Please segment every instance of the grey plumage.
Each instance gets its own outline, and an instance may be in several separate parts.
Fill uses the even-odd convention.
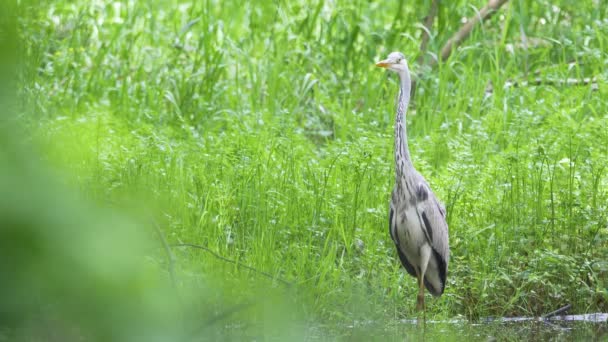
[[[424,285],[435,296],[439,296],[444,292],[450,253],[448,241],[448,229],[445,209],[440,203],[424,178],[413,166],[410,155],[407,140],[405,116],[409,102],[411,86],[410,72],[403,54],[398,52],[392,52],[387,59],[375,64],[395,72],[399,75],[400,84],[395,127],[395,164],[396,170],[395,186],[392,192],[389,215],[389,231],[394,242],[401,262],[408,273],[418,279],[419,291],[417,305],[417,309],[424,309]]]

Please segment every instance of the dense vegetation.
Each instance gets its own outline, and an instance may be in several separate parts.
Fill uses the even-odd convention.
[[[608,311],[608,90],[606,86],[608,53],[608,6],[601,1],[513,1],[475,31],[450,58],[433,69],[416,67],[421,19],[429,6],[369,1],[264,2],[155,0],[114,2],[100,1],[57,1],[35,6],[22,1],[18,26],[20,41],[16,109],[19,132],[3,128],[15,145],[29,144],[18,163],[4,155],[6,184],[39,199],[34,204],[6,198],[5,208],[32,205],[28,210],[10,212],[22,218],[59,200],[58,213],[77,216],[72,221],[49,212],[29,226],[58,229],[52,245],[59,249],[95,238],[82,231],[117,231],[94,246],[89,267],[111,268],[124,262],[134,241],[128,222],[136,222],[150,241],[141,245],[148,273],[174,274],[178,296],[199,295],[188,308],[202,315],[222,317],[222,308],[238,317],[237,322],[264,320],[347,322],[366,320],[389,322],[415,315],[415,281],[402,271],[388,233],[388,197],[394,181],[392,148],[396,78],[374,67],[373,63],[395,49],[406,53],[419,84],[408,117],[410,148],[415,164],[447,206],[452,254],[445,296],[428,302],[428,318],[539,315],[571,303],[575,313]],[[484,1],[443,2],[429,51],[436,51]],[[47,177],[63,189],[75,189],[75,199],[55,198]],[[133,294],[142,292],[146,282],[122,269]],[[175,260],[169,263],[159,235],[172,245],[186,243],[208,248],[170,247]],[[571,86],[554,81],[597,77],[593,84]],[[23,264],[45,269],[44,260],[20,254]],[[109,298],[122,287],[111,280],[105,289]],[[75,235],[63,229],[63,219],[79,227]],[[262,302],[264,308],[251,309],[242,303]],[[508,80],[519,80],[518,86],[502,87]],[[53,171],[39,171],[33,160]],[[521,83],[539,77],[544,83]],[[78,209],[84,200],[89,209]]]

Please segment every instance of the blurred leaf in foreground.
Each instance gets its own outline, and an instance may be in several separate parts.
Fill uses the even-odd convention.
[[[102,340],[106,341],[135,340],[169,340],[176,335],[174,330],[177,304],[164,279],[146,265],[144,257],[145,238],[137,225],[114,212],[100,209],[88,204],[63,185],[58,183],[32,150],[21,141],[27,140],[27,132],[17,122],[15,81],[19,58],[19,44],[17,30],[17,5],[13,0],[2,3],[0,11],[0,104],[2,118],[0,125],[0,239],[0,340],[38,340],[49,341]]]

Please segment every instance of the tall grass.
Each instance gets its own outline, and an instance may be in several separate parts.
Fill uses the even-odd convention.
[[[445,296],[428,304],[429,317],[541,314],[571,302],[576,312],[608,311],[608,156],[608,113],[605,64],[608,39],[607,8],[599,3],[513,2],[489,22],[474,31],[466,43],[434,71],[415,67],[420,32],[415,23],[426,14],[423,6],[362,1],[336,2],[185,2],[169,0],[112,2],[58,1],[36,8],[20,23],[28,60],[19,89],[24,116],[42,156],[92,201],[155,217],[170,244],[189,243],[204,246],[224,257],[273,275],[273,280],[197,249],[173,247],[180,284],[187,288],[204,286],[201,277],[238,278],[281,289],[280,278],[294,285],[283,290],[297,298],[304,315],[340,321],[375,318],[396,319],[414,315],[415,282],[401,271],[387,228],[387,205],[393,181],[392,140],[396,79],[374,68],[373,62],[393,50],[405,51],[420,81],[408,118],[410,146],[415,164],[447,206],[452,256]],[[483,1],[446,3],[438,16],[440,31],[431,41],[431,51],[437,51],[464,17],[473,15]],[[538,69],[545,78],[561,79],[597,76],[599,87],[538,85],[504,88],[506,80],[526,78]],[[545,43],[520,49],[522,31],[529,38],[540,38]],[[167,268],[162,250],[149,254],[162,271]],[[225,290],[240,299],[249,290],[241,285]],[[490,96],[484,91],[490,83],[494,87]]]

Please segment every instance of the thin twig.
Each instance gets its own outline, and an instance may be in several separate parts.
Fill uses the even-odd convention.
[[[177,289],[177,285],[175,273],[175,266],[174,256],[171,250],[170,246],[164,236],[158,224],[154,221],[154,226],[157,234],[162,244],[167,256],[168,264],[168,269],[172,284],[175,290]]]
[[[167,256],[169,274],[174,291],[176,299],[180,307],[184,308],[184,302],[182,298],[178,289],[175,272],[175,258],[169,245],[159,225],[156,221],[152,220],[156,232],[161,242]],[[184,312],[180,310],[180,318],[179,322],[183,322],[183,316]]]
[[[264,276],[272,280],[278,281],[288,286],[294,285],[292,283],[282,279],[274,276],[271,274],[240,263],[234,260],[223,257],[207,247],[199,245],[188,243],[181,243],[179,244],[174,244],[170,246],[177,247],[189,247],[194,248],[201,249],[206,251],[218,259],[227,262],[231,263],[237,266],[237,267],[241,267],[252,271],[256,273]]]
[[[477,15],[470,17],[467,21],[446,43],[441,50],[440,58],[443,62],[450,56],[454,48],[461,44],[470,34],[475,25],[479,22],[489,18],[504,4],[509,0],[490,0],[487,5],[480,10]],[[436,60],[431,60],[429,64],[433,66],[438,63]]]
[[[556,310],[541,316],[543,319],[547,319],[555,316],[563,314],[571,308],[571,305],[569,304],[566,305]]]

